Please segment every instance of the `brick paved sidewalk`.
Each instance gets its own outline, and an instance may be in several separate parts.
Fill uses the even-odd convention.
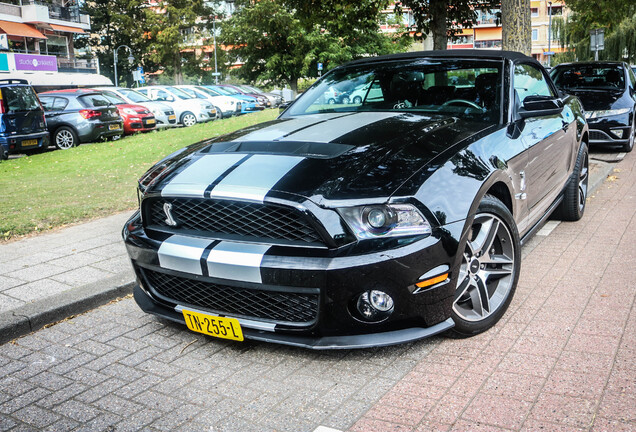
[[[448,430],[487,431],[636,431],[636,313],[634,306],[636,291],[636,156],[632,154],[615,167],[613,174],[589,200],[584,219],[578,223],[560,223],[548,237],[535,237],[529,254],[525,247],[520,281],[511,307],[501,322],[487,333],[465,340],[443,340],[352,427],[350,431],[444,431]]]
[[[121,230],[131,211],[66,228],[42,235],[0,245],[0,330],[10,333],[6,326],[14,323],[14,317],[31,317],[41,311],[56,306],[72,306],[75,301],[81,301],[91,293],[113,289],[135,279],[121,237]],[[79,290],[80,287],[86,287],[92,283],[98,284],[92,289]],[[68,315],[50,317],[54,320],[61,319]],[[0,334],[0,343],[7,340]],[[82,312],[87,309],[81,309],[70,313]],[[56,301],[62,294],[64,298]]]

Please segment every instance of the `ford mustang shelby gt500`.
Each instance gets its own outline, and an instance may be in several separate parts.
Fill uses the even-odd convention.
[[[407,342],[449,330],[460,336],[470,336],[490,328],[502,317],[513,296],[520,272],[520,247],[553,212],[564,220],[580,220],[584,210],[588,178],[588,130],[578,98],[559,93],[539,62],[520,54],[500,51],[452,51],[411,53],[358,60],[332,70],[286,109],[278,119],[183,148],[158,163],[139,180],[140,209],[126,224],[122,233],[137,277],[134,298],[144,311],[187,325],[191,330],[227,339],[254,339],[319,349],[376,346]],[[345,104],[326,104],[323,95],[334,87],[347,91],[365,85],[367,90],[361,99]]]

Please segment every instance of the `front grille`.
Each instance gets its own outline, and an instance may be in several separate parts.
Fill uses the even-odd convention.
[[[145,211],[144,218],[149,224],[162,227],[170,228],[166,221],[166,215],[164,211],[164,204],[168,203],[172,205],[171,213],[179,225],[170,231],[189,230],[199,231],[202,235],[229,234],[250,237],[305,242],[309,243],[322,242],[320,235],[309,223],[305,216],[298,210],[293,208],[266,204],[197,198],[161,198],[148,200],[144,203]]]
[[[174,115],[174,111],[170,110],[166,111],[164,111],[164,114],[170,116],[170,115]]]
[[[313,294],[240,288],[180,277],[147,269],[143,269],[146,280],[154,291],[166,300],[185,306],[189,305],[223,315],[231,315],[257,319],[300,324],[306,324],[314,322],[317,318],[319,302],[319,293]]]

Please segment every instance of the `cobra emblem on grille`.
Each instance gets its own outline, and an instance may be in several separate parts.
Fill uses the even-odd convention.
[[[172,214],[172,204],[170,203],[164,203],[163,208],[164,212],[166,216],[165,222],[170,226],[177,227],[178,223],[174,218]]]

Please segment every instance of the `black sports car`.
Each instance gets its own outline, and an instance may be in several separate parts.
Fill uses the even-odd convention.
[[[628,152],[632,151],[636,135],[636,76],[627,63],[619,62],[581,62],[562,64],[554,68],[550,73],[558,89],[578,97],[583,105],[590,130],[590,144],[608,144],[619,145],[623,151]]]
[[[138,279],[133,295],[143,310],[186,325],[193,331],[235,340],[247,338],[320,349],[377,346],[411,341],[450,330],[463,337],[487,330],[501,318],[512,299],[520,272],[520,247],[555,210],[564,220],[578,220],[584,211],[588,177],[588,129],[577,97],[560,96],[539,62],[520,54],[500,51],[457,51],[402,54],[354,61],[329,72],[282,113],[278,119],[184,148],[154,165],[139,181],[140,210],[127,223],[122,233]],[[354,87],[370,82],[363,99],[347,105],[327,105],[323,94],[334,86]]]

